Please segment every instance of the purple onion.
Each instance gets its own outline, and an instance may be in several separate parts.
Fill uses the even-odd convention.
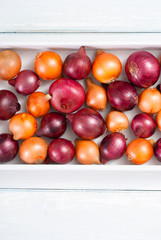
[[[109,101],[113,108],[114,108],[120,111],[124,111],[131,110],[134,108],[138,101],[138,95],[136,90],[130,83],[123,81],[116,81],[112,83],[111,83],[108,88],[107,90],[107,94]]]
[[[1,134],[0,135],[0,162],[7,162],[13,160],[16,156],[18,152],[19,148],[18,141],[14,140],[13,139],[12,135],[5,133]]]
[[[161,138],[159,138],[155,144],[154,147],[154,154],[158,161],[159,160],[161,163]]]
[[[76,135],[81,138],[86,139],[93,139],[98,137],[104,134],[106,130],[106,127],[105,122],[100,113],[93,109],[88,108],[85,108],[81,109],[73,114],[67,114],[66,118],[68,119],[72,126],[72,128]]]
[[[144,51],[137,51],[130,55],[126,62],[125,69],[127,76],[130,82],[136,86],[142,88],[146,88],[151,86],[155,84],[159,78],[160,74],[160,66],[159,62],[151,53]]]
[[[7,120],[11,118],[16,112],[20,110],[21,107],[15,94],[8,90],[0,90],[0,120]]]
[[[115,160],[121,158],[125,152],[126,148],[126,141],[125,136],[121,133],[113,133],[108,135],[107,135],[102,141],[100,145],[101,163],[104,164],[108,161],[111,160]]]
[[[86,54],[85,48],[83,46],[77,51],[79,52],[73,53],[67,56],[64,62],[63,67],[63,71],[66,76],[72,79],[76,80],[80,80],[86,78],[89,74],[91,70],[91,61],[89,57]]]
[[[65,118],[63,114],[55,112],[50,112],[43,117],[41,121],[41,125],[39,129],[39,130],[36,131],[36,135],[39,136],[45,136],[51,138],[57,138],[63,135],[66,130],[67,126],[67,123]]]

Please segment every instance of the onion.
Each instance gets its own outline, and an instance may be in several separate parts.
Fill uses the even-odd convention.
[[[113,132],[111,133],[115,132],[119,132],[123,131],[128,127],[129,123],[128,117],[122,112],[116,111],[111,111],[107,116],[105,121],[106,123],[106,124],[108,131]]]
[[[70,113],[75,111],[79,109],[83,104],[85,100],[85,92],[83,87],[77,82],[73,80],[64,78],[61,78],[52,83],[49,89],[49,94],[51,95],[51,99],[50,101],[52,105],[57,111],[65,113]]]
[[[37,90],[37,89],[40,85],[40,81],[37,75],[33,71],[29,70],[24,70],[20,72],[19,73],[17,77],[13,79],[8,81],[9,84],[15,87],[15,89],[19,94],[28,95],[32,93]]]
[[[57,138],[63,135],[66,130],[67,126],[67,123],[65,117],[60,113],[54,112],[50,112],[43,117],[41,121],[41,125],[39,129],[39,130],[36,131],[36,135],[39,136],[45,136],[51,138]]]
[[[156,122],[159,130],[161,131],[161,111],[159,111],[156,117]]]
[[[3,120],[7,120],[11,118],[16,112],[20,110],[21,107],[15,94],[8,90],[0,90],[0,119]]]
[[[124,152],[125,154],[126,146],[126,141],[125,136],[121,133],[112,133],[108,135],[107,135],[102,141],[100,145],[101,163],[104,164],[108,161],[110,160],[114,160],[118,159],[123,156]]]
[[[92,108],[96,110],[100,110],[101,111],[106,107],[107,103],[107,97],[106,92],[104,88],[95,84],[92,80],[91,78],[87,78],[86,81],[87,86],[86,101],[87,105]]]
[[[143,90],[139,96],[139,100],[138,105],[141,111],[146,113],[153,114],[154,114],[160,111],[161,109],[161,93],[155,88],[151,88]]]
[[[63,138],[59,138],[54,140],[49,144],[48,152],[49,156],[45,161],[45,163],[54,163],[65,164],[71,162],[73,160],[75,153],[75,151],[74,146],[72,142]]]
[[[129,80],[132,83],[137,87],[146,88],[155,84],[159,78],[160,74],[160,67],[159,62],[151,53],[144,51],[137,51],[129,56],[126,63],[125,68],[126,73]]]
[[[0,79],[5,80],[9,80],[13,78],[17,75],[21,68],[21,60],[19,55],[15,52],[11,50],[5,50],[1,52],[0,53]]]
[[[155,121],[152,117],[152,116],[146,113],[139,113],[141,114],[137,114],[133,119],[131,123],[131,127],[133,132],[135,135],[136,136],[142,138],[147,138],[153,135],[155,131],[157,126]]]
[[[125,111],[130,110],[134,108],[138,101],[138,95],[136,90],[130,83],[123,81],[116,81],[112,83],[108,86],[107,93],[108,99],[111,105],[116,109],[120,111]]]
[[[81,109],[73,114],[67,114],[66,117],[68,119],[72,126],[72,128],[76,135],[81,138],[86,139],[93,139],[98,137],[104,134],[106,130],[106,126],[104,120],[100,114],[95,110],[88,108],[85,108]]]
[[[126,152],[128,159],[129,160],[133,163],[138,165],[143,164],[150,160],[153,155],[153,149],[152,145],[151,140],[147,140],[142,138],[138,138],[133,140],[128,144],[126,151]]]
[[[159,160],[161,163],[161,138],[159,138],[155,144],[154,147],[154,154],[158,161]]]
[[[63,67],[63,71],[66,76],[72,79],[76,80],[80,80],[88,76],[90,72],[91,68],[91,61],[89,57],[86,54],[85,48],[83,46],[77,51],[79,52],[73,53],[67,56],[64,62]]]
[[[7,162],[13,160],[16,156],[18,152],[19,148],[18,141],[13,140],[13,139],[12,135],[11,135],[7,133],[2,133],[4,134],[0,134],[0,162]]]

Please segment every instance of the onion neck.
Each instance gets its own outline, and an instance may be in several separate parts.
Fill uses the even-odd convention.
[[[86,55],[85,47],[83,46],[81,46],[78,51],[79,54],[83,56],[87,56]]]
[[[68,121],[72,124],[74,118],[74,114],[67,114],[66,117]]]
[[[87,86],[88,87],[95,85],[92,80],[91,78],[87,78],[85,79]]]
[[[8,84],[14,87],[16,82],[17,77],[8,81]]]
[[[97,56],[103,53],[104,53],[104,51],[100,49],[98,51],[97,49],[96,56]]]

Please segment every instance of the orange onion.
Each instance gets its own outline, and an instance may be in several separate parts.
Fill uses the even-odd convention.
[[[139,98],[138,105],[141,111],[146,113],[153,114],[154,114],[160,111],[161,109],[161,93],[155,88],[151,88],[143,90],[139,96]]]
[[[103,83],[109,83],[114,81],[118,78],[121,73],[122,69],[122,65],[119,59],[114,55],[110,53],[102,52],[104,51],[99,50],[97,53],[97,54],[92,66],[92,72],[95,78],[99,81]]]
[[[161,131],[161,111],[159,111],[156,117],[156,122],[159,130]]]
[[[127,147],[126,152],[128,159],[129,160],[133,163],[138,165],[143,164],[150,160],[153,155],[153,145],[152,147],[153,140],[147,140],[143,138],[137,138],[130,142]]]
[[[91,78],[87,78],[86,81],[87,86],[86,101],[87,105],[92,108],[96,110],[102,111],[106,106],[107,104],[107,96],[106,92],[104,88],[95,84],[92,80]]]
[[[96,143],[90,140],[76,140],[75,150],[76,152],[76,157],[79,163],[87,165],[92,164],[100,164],[99,157],[99,149]]]
[[[31,114],[23,112],[24,113],[19,113],[13,116],[10,121],[9,124],[9,128],[11,132],[13,135],[13,139],[15,140],[22,139],[26,139],[33,136],[35,133],[37,129],[37,124],[36,120]]]
[[[128,128],[129,122],[128,117],[122,112],[116,111],[112,111],[110,112],[109,112],[106,118],[106,120],[105,120],[108,131],[113,132],[111,133],[117,132],[121,132]]]
[[[31,137],[27,139],[21,144],[19,151],[19,155],[22,161],[23,161],[28,164],[39,164],[41,163],[46,159],[48,146],[47,145],[47,144],[42,138],[38,137]]]

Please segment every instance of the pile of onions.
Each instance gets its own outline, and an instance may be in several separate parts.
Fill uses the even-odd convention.
[[[130,55],[126,62],[125,69],[126,73],[128,78],[131,83],[138,87],[145,88],[149,87],[155,84],[159,78],[160,74],[160,67],[159,62],[151,53],[144,51],[137,51]]]
[[[109,102],[110,102],[111,106],[117,110],[122,111],[126,111],[131,110],[134,108],[138,101],[138,95],[136,90],[130,83],[123,81],[116,81],[112,83],[109,86],[107,90],[107,94]]]
[[[94,139],[104,134],[106,130],[106,127],[105,122],[103,118],[100,114],[100,113],[93,109],[87,108],[83,108],[73,114],[67,114],[66,117],[71,124],[74,132],[78,137],[85,139]]]
[[[124,152],[125,154],[126,146],[126,141],[125,136],[121,133],[112,133],[108,135],[107,135],[102,141],[100,145],[101,163],[104,164],[108,161],[110,160],[114,160],[118,159],[123,156]]]
[[[89,74],[91,70],[91,61],[89,57],[87,55],[84,47],[82,45],[78,51],[78,52],[70,54],[67,56],[63,64],[63,71],[66,76],[72,79],[76,80],[80,80],[86,78]]]
[[[160,137],[156,143],[155,142],[154,149],[154,154],[157,159],[157,160],[161,162],[161,139]]]
[[[111,111],[107,116],[105,121],[106,123],[106,124],[108,131],[113,132],[111,133],[117,132],[121,132],[127,129],[128,125],[129,125],[129,121],[127,116],[122,112],[118,111]]]
[[[61,78],[52,83],[49,89],[49,93],[51,97],[51,99],[50,101],[53,107],[58,111],[64,113],[71,113],[79,109],[83,104],[85,100],[85,93],[84,89],[81,84],[73,80],[65,78]]]
[[[156,117],[156,122],[159,130],[161,131],[161,111],[159,111]]]

